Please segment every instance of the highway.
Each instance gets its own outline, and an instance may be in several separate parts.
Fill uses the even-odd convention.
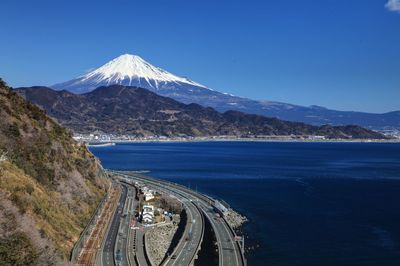
[[[133,258],[133,250],[128,240],[133,235],[130,228],[130,223],[134,215],[134,210],[137,204],[134,200],[134,187],[125,183],[122,186],[124,191],[121,195],[118,208],[114,215],[106,240],[103,251],[102,265],[115,265],[115,261],[117,266],[136,265],[136,261]],[[178,193],[173,192],[154,184],[147,184],[152,188],[160,192],[172,195],[182,202],[187,213],[187,224],[182,238],[173,252],[162,265],[177,265],[182,266],[192,264],[196,256],[203,237],[204,223],[203,217],[199,209],[187,198]],[[134,254],[139,265],[149,265],[145,255],[145,249],[143,241],[144,233],[149,229],[140,225],[140,229],[136,229],[136,253]]]
[[[136,210],[138,203],[135,199],[136,192],[137,192],[135,187],[129,187],[131,194],[129,198],[126,206],[127,210],[127,218],[126,222],[127,226],[127,238],[125,242],[125,246],[121,249],[125,250],[127,258],[126,258],[128,262],[128,265],[132,266],[136,265],[136,263],[134,257],[134,248],[136,244],[136,239],[134,238],[136,233],[136,230],[131,229],[131,224],[134,220],[135,218]]]
[[[136,204],[135,199],[134,200],[136,191],[134,187],[127,185],[127,190],[128,188],[126,201],[121,215],[120,223],[118,233],[116,239],[114,251],[115,259],[117,266],[127,266],[134,262],[129,263],[129,255],[128,237],[131,232],[130,225],[131,221],[134,216]]]
[[[187,225],[184,232],[183,237],[174,251],[169,257],[163,265],[188,265],[192,263],[195,258],[198,252],[198,248],[201,244],[204,231],[204,223],[203,216],[194,204],[189,200],[178,194],[175,194],[176,197],[182,202],[187,213]],[[176,259],[172,259],[173,256],[176,256]]]
[[[213,227],[216,237],[218,243],[219,251],[219,265],[243,265],[242,257],[240,248],[234,239],[234,235],[227,224],[223,219],[214,219],[216,213],[211,209],[209,205],[200,200],[198,204],[200,208],[206,216],[211,223]]]
[[[213,199],[210,198],[179,185],[165,181],[144,176],[139,174],[123,173],[117,172],[127,178],[142,182],[151,185],[155,188],[169,193],[176,196],[186,204],[192,215],[200,209],[202,213],[201,216],[205,216],[210,222],[213,227],[219,247],[219,265],[245,265],[246,263],[239,244],[235,240],[235,235],[234,233],[224,219],[214,219],[215,215],[213,208]],[[188,253],[194,248],[193,244],[187,243],[180,243],[181,246],[178,247],[178,255],[183,255],[182,259],[176,259],[174,263],[169,260],[167,265],[189,265],[192,260],[188,261],[189,256]],[[192,230],[198,230],[195,222],[192,226]],[[196,221],[200,218],[196,214]]]
[[[120,224],[121,216],[120,214],[122,213],[127,196],[127,188],[124,184],[122,187],[122,191],[118,204],[110,225],[101,254],[101,264],[105,266],[113,266],[115,265],[114,258],[114,250],[118,232]]]
[[[181,266],[188,265],[192,264],[197,255],[198,249],[202,241],[204,230],[204,222],[203,217],[200,211],[186,195],[169,190],[159,184],[149,183],[145,182],[148,186],[160,192],[176,197],[179,201],[183,203],[185,209],[187,214],[187,224],[182,238],[179,242],[173,253],[171,254],[163,264],[164,265],[177,265]],[[142,258],[143,256],[143,252],[139,252],[143,244],[142,239],[143,231],[137,232],[138,236],[138,248],[137,255],[139,262],[142,261],[141,265],[146,262]]]
[[[146,258],[144,243],[143,239],[144,239],[145,230],[143,227],[139,229],[136,229],[136,257],[139,265],[149,265]]]

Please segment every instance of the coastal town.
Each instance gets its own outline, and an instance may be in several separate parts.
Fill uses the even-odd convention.
[[[91,144],[109,143],[150,142],[175,142],[198,141],[304,141],[308,142],[333,141],[342,141],[365,142],[400,142],[400,130],[393,129],[380,132],[389,138],[385,140],[355,139],[328,139],[324,136],[312,135],[299,136],[295,135],[283,136],[275,136],[255,135],[243,137],[231,136],[227,135],[223,136],[195,137],[187,136],[176,136],[172,137],[164,136],[143,136],[110,134],[97,131],[89,134],[74,133],[74,139],[80,142]]]

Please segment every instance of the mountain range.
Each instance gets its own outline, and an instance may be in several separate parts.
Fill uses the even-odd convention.
[[[118,85],[100,87],[92,91],[81,94],[75,94],[65,90],[57,91],[44,87],[17,88],[16,91],[31,102],[40,106],[63,125],[78,133],[91,133],[97,130],[107,133],[120,134],[126,134],[138,136],[188,136],[192,137],[203,136],[234,136],[238,137],[273,136],[285,136],[294,135],[298,136],[321,135],[327,138],[360,139],[381,139],[386,137],[378,133],[358,126],[314,126],[298,122],[289,122],[267,117],[235,111],[228,111],[221,113],[210,107],[204,107],[195,103],[185,104],[168,97],[164,97],[142,88]]]
[[[333,110],[322,107],[316,105],[308,107],[272,101],[254,100],[216,91],[209,88],[188,78],[180,77],[170,73],[147,62],[140,57],[135,55],[125,54],[114,59],[102,66],[86,74],[66,82],[56,84],[51,87],[57,90],[67,90],[76,94],[86,93],[102,86],[107,86],[115,84],[145,88],[163,96],[169,97],[186,104],[196,103],[206,107],[211,107],[221,112],[232,110],[248,113],[274,117],[285,120],[302,122],[314,125],[323,125],[327,124],[336,125],[346,125],[353,124],[373,129],[400,129],[400,111],[389,112],[381,114],[347,111],[341,111]]]

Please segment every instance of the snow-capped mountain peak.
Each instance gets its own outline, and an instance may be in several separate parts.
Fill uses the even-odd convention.
[[[140,57],[136,55],[124,54],[114,59],[97,69],[91,72],[84,76],[87,79],[96,75],[102,75],[104,79],[111,80],[116,78],[120,80],[128,77],[132,79],[139,78],[151,79],[159,81],[170,82],[180,82],[187,83],[198,86],[203,86],[199,84],[184,78],[179,77],[172,74],[160,68],[154,66],[144,60]]]
[[[143,59],[140,56],[128,54],[123,54],[100,67],[88,73],[70,81],[53,85],[52,87],[59,89],[65,89],[77,93],[82,93],[90,91],[100,86],[118,84],[128,86],[136,86],[154,90],[157,91],[166,87],[170,88],[177,85],[189,86],[193,86],[198,88],[207,89],[206,87],[187,78],[177,76],[162,69],[154,66]]]
[[[147,89],[159,95],[171,98],[186,104],[195,103],[208,107],[212,107],[221,112],[232,110],[274,117],[290,121],[299,121],[316,125],[327,124],[335,124],[339,125],[354,124],[372,128],[388,129],[386,128],[400,129],[400,121],[397,112],[393,112],[385,114],[372,114],[356,112],[346,112],[327,109],[317,106],[307,107],[277,102],[253,100],[239,97],[230,94],[218,92],[192,81],[188,78],[177,76],[150,64],[140,57],[135,55],[125,54],[114,59],[102,66],[84,75],[72,80],[52,86],[54,88],[60,90],[67,90],[77,94],[89,92],[101,86],[107,86],[117,84],[128,86],[134,86]]]

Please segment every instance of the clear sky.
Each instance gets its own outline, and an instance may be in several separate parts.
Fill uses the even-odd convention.
[[[13,86],[49,85],[71,79],[124,53],[136,54],[153,64],[180,76],[186,76],[213,89],[255,99],[273,100],[303,105],[319,105],[335,109],[380,112],[400,110],[400,0],[356,0],[288,0],[282,1],[164,0],[115,0],[111,1],[69,0],[25,0],[2,0],[0,20],[0,76]]]

